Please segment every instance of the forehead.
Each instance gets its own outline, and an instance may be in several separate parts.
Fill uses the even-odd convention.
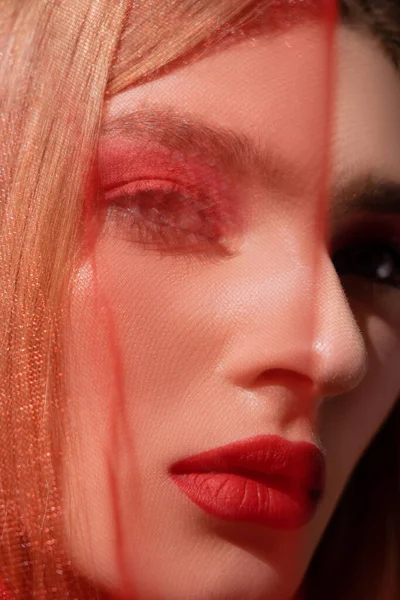
[[[317,168],[327,144],[328,125],[332,116],[331,136],[335,177],[371,174],[400,179],[400,77],[373,39],[344,27],[340,27],[334,49],[333,60],[325,30],[319,26],[309,24],[275,35],[265,33],[246,39],[180,68],[155,80],[126,91],[110,101],[109,110],[110,116],[129,114],[147,103],[158,107],[169,106],[184,113],[189,113],[212,125],[228,128],[249,137],[261,146],[271,146],[290,162],[312,169]]]

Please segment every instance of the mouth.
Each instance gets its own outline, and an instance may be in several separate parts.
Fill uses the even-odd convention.
[[[189,457],[173,464],[170,469],[171,479],[190,500],[210,515],[224,520],[262,524],[271,528],[292,530],[305,526],[313,517],[322,498],[325,484],[325,460],[322,452],[315,445],[308,442],[291,442],[279,436],[267,435],[243,440]]]

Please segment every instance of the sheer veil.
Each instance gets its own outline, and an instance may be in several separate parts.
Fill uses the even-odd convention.
[[[103,148],[113,148],[126,131],[110,109],[112,100],[132,89],[151,82],[251,39],[256,46],[261,32],[280,38],[275,60],[287,66],[295,57],[309,76],[300,84],[301,94],[294,98],[289,82],[276,103],[278,128],[280,105],[291,104],[292,136],[284,141],[300,174],[289,166],[290,194],[301,197],[306,185],[310,208],[301,215],[304,238],[303,258],[309,269],[298,297],[298,318],[275,335],[294,335],[304,340],[303,370],[312,381],[318,298],[324,293],[320,286],[321,258],[319,249],[327,236],[336,76],[336,25],[339,18],[351,19],[359,6],[339,7],[334,0],[239,0],[177,0],[173,2],[113,0],[5,0],[0,9],[0,295],[1,299],[0,420],[0,600],[118,597],[139,598],[146,534],[151,528],[151,519],[146,512],[146,476],[143,449],[128,425],[142,399],[139,383],[136,398],[126,396],[127,383],[135,374],[127,358],[129,320],[120,322],[124,308],[116,306],[109,289],[109,274],[118,273],[118,284],[126,295],[131,284],[120,264],[111,257],[105,268],[97,248],[113,233],[104,205],[108,182],[119,176],[119,159],[104,159]],[[307,598],[342,598],[336,570],[350,557],[342,547],[342,535],[351,535],[351,496],[338,512],[336,528],[315,558],[305,581],[309,587]],[[86,440],[104,430],[102,467],[89,482],[79,469],[87,453]],[[92,570],[103,536],[112,547],[118,587]],[[107,488],[112,520],[96,530],[92,507],[88,490],[89,485],[100,493]],[[299,45],[292,41],[291,30],[314,22],[317,35]],[[85,372],[84,391],[77,391],[79,377],[71,381],[70,368]],[[190,151],[192,140],[187,128],[181,126],[183,153]],[[145,125],[155,133],[164,115],[160,110],[153,124],[147,111]],[[126,497],[130,503],[133,532],[126,527]],[[399,558],[399,540],[392,541],[392,560]],[[99,410],[96,397],[108,397],[104,414]],[[213,163],[204,172],[215,186]],[[224,213],[218,225],[222,231],[231,217]],[[91,331],[83,340],[78,336],[82,324]],[[388,563],[375,567],[379,582]],[[395,58],[397,44],[393,41],[385,46]],[[312,387],[305,387],[305,401],[316,392]],[[120,470],[124,472],[124,489],[118,487]],[[366,552],[358,573],[370,563]],[[169,598],[161,588],[152,598]],[[77,537],[84,549],[71,549]],[[80,436],[81,425],[90,422],[84,436]],[[74,406],[86,404],[78,417]],[[382,530],[383,549],[390,547]],[[158,145],[170,143],[159,134]],[[397,453],[396,435],[392,430],[393,445]],[[367,487],[361,473],[358,485]],[[307,44],[314,44],[314,52],[307,51]],[[125,489],[134,480],[134,489]],[[144,363],[152,358],[143,354]],[[188,178],[195,177],[189,167]]]

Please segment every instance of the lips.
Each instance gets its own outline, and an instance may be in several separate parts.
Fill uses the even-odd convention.
[[[307,524],[313,517],[323,493],[325,481],[325,461],[322,452],[313,444],[306,442],[290,442],[279,436],[259,436],[207,451],[180,461],[171,466],[170,475],[173,481],[185,495],[199,507],[213,516],[224,520],[255,523],[279,529],[297,529]]]

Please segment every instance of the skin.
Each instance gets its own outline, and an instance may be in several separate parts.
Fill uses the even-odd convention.
[[[231,252],[223,258],[212,248],[201,254],[188,248],[176,253],[160,244],[145,244],[119,220],[108,217],[76,279],[71,310],[72,334],[69,351],[68,419],[71,425],[63,477],[66,506],[65,533],[75,568],[114,595],[167,600],[287,600],[293,598],[346,483],[361,455],[393,407],[400,390],[400,290],[351,273],[339,279],[318,223],[326,114],[325,43],[319,29],[303,25],[281,35],[260,34],[255,40],[243,40],[110,100],[107,118],[123,115],[149,104],[165,105],[250,137],[256,144],[275,148],[302,176],[296,184],[271,186],[248,174],[227,173],[227,180],[238,192],[241,204],[239,226],[227,237]],[[307,439],[326,451],[327,477],[326,493],[314,519],[304,528],[288,532],[240,523],[222,522],[206,514],[179,491],[167,476],[170,465],[186,456],[260,434],[277,434],[294,441]],[[400,86],[398,75],[373,41],[363,34],[342,28],[338,37],[337,78],[331,177],[325,193],[369,173],[400,182]],[[329,229],[333,238],[364,217],[338,195]],[[367,218],[376,224],[381,217],[373,215]]]

